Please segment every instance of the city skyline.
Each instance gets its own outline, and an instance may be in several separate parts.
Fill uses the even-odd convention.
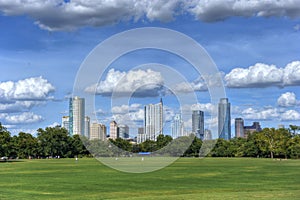
[[[147,5],[142,3],[134,6],[130,0],[124,6],[114,1],[106,2],[100,8],[91,2],[83,4],[84,16],[73,1],[63,1],[59,6],[54,2],[32,4],[26,1],[21,2],[9,1],[0,3],[0,25],[5,31],[0,32],[0,66],[3,73],[0,74],[0,121],[14,136],[22,131],[35,134],[37,129],[62,124],[62,117],[68,115],[68,100],[72,97],[74,83],[81,65],[89,53],[100,43],[114,35],[131,29],[147,27],[160,27],[174,30],[187,35],[200,44],[212,58],[220,72],[227,97],[231,104],[231,136],[234,132],[234,118],[243,118],[245,125],[258,121],[262,127],[277,127],[281,125],[300,124],[300,55],[300,22],[297,1],[280,2],[260,1],[254,5],[239,1],[224,2],[220,1],[203,3],[195,1],[186,1],[174,0],[165,4],[159,1]],[[197,109],[205,112],[205,128],[218,127],[218,119],[210,114],[218,111],[217,103],[211,101],[207,85],[214,84],[214,77],[202,77],[191,65],[181,58],[167,52],[149,49],[127,53],[111,63],[99,79],[99,83],[83,89],[87,92],[95,92],[95,109],[93,113],[86,113],[91,122],[98,121],[108,126],[109,122],[114,120],[121,124],[127,124],[131,129],[129,133],[137,133],[139,127],[143,126],[143,106],[157,101],[161,96],[164,100],[165,134],[171,134],[171,118],[182,110],[182,116],[186,129],[192,130],[192,117],[184,114]],[[183,76],[186,82],[177,84],[173,92],[184,95],[194,92],[199,104],[189,103],[181,105],[177,98],[165,84],[169,76],[159,67],[155,67],[154,62],[171,67]],[[123,93],[130,94],[133,87],[138,88],[127,102],[122,101]],[[119,90],[114,90],[119,80],[123,81]],[[112,92],[115,92],[116,100],[112,103]],[[68,11],[71,18],[65,18],[65,11]],[[94,13],[104,13],[100,17]],[[55,10],[56,15],[48,14]],[[115,50],[107,48],[108,52]]]
[[[84,111],[85,105],[85,99],[77,96],[69,99],[69,116],[63,116],[61,125],[60,126],[64,128],[69,132],[70,136],[76,134],[84,136],[89,139],[99,139],[101,140],[110,139],[114,140],[118,138],[127,139],[132,139],[138,143],[141,143],[147,140],[156,141],[157,136],[161,134],[163,135],[164,130],[163,123],[163,102],[161,97],[159,104],[149,104],[144,106],[144,127],[139,127],[137,132],[130,136],[129,133],[130,127],[125,124],[119,124],[114,120],[109,123],[109,135],[106,134],[107,129],[105,124],[94,122],[90,123],[90,117],[85,115]],[[227,140],[229,140],[234,137],[247,138],[250,133],[263,131],[259,122],[255,122],[250,126],[245,126],[243,118],[234,118],[235,135],[231,134],[231,105],[228,98],[220,98],[218,106],[218,136],[213,137],[212,131],[205,127],[204,112],[200,110],[192,110],[191,114],[192,118],[192,130],[187,130],[185,129],[181,114],[176,114],[172,117],[171,124],[171,133],[169,135],[174,139],[182,136],[186,136],[193,134],[201,140],[208,140],[220,138]],[[278,128],[285,128],[284,125],[279,125]],[[81,132],[82,128],[85,132]]]

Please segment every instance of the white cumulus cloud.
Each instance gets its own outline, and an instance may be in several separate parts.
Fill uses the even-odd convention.
[[[112,94],[116,96],[125,96],[132,95],[136,97],[140,97],[159,96],[164,92],[163,89],[164,81],[162,76],[160,72],[157,72],[150,69],[144,70],[133,70],[126,72],[122,72],[114,69],[110,69],[106,76],[104,80],[97,84],[92,85],[86,88],[85,91],[91,93],[95,93],[99,95],[107,96],[111,96]]]
[[[278,109],[274,108],[268,108],[259,110],[257,109],[252,108],[248,108],[242,111],[242,115],[244,119],[255,120],[271,120],[280,116]]]
[[[190,0],[185,3],[187,7],[188,11],[195,15],[197,19],[210,22],[215,21],[223,20],[230,17],[234,16],[251,17],[255,16],[258,17],[265,17],[276,16],[278,17],[283,16],[287,16],[293,18],[300,16],[299,12],[300,8],[299,3],[300,5],[300,0],[293,0],[285,1],[281,0],[277,1],[263,0],[229,0],[225,1],[221,0]]]
[[[297,105],[299,102],[297,101],[295,93],[291,92],[287,92],[283,94],[280,94],[282,95],[278,98],[277,103],[278,105],[284,107],[288,107]]]
[[[225,19],[233,16],[254,17],[286,16],[292,18],[296,18],[300,16],[300,0],[279,1],[261,0],[231,0],[227,1],[217,0],[127,0],[72,0],[68,2],[61,0],[47,0],[43,1],[33,0],[0,0],[0,10],[4,15],[13,16],[23,15],[30,16],[40,28],[52,31],[67,30],[73,30],[81,27],[90,26],[101,26],[118,23],[124,21],[152,21],[156,20],[166,22],[175,19],[179,15],[189,14],[202,21],[211,22]]]
[[[3,101],[26,100],[45,100],[50,97],[49,96],[55,89],[53,85],[48,82],[49,81],[41,77],[33,77],[31,78],[24,79],[16,82],[10,81],[4,82],[0,82],[0,100]]]
[[[46,127],[51,127],[52,128],[58,126],[62,125],[61,124],[57,122],[55,122],[51,124]]]
[[[129,105],[124,105],[116,106],[112,107],[111,111],[113,112],[111,113],[118,114],[123,114],[131,112],[138,111],[141,109],[142,109],[142,105],[140,104],[131,104]]]
[[[16,112],[28,111],[33,107],[39,105],[43,104],[42,103],[41,101],[16,101],[14,102],[10,102],[0,103],[0,112],[5,112],[9,113]]]
[[[293,61],[285,66],[284,68],[279,68],[274,65],[269,65],[261,63],[258,63],[248,68],[234,68],[230,73],[226,74],[225,78],[226,86],[229,87],[236,88],[259,87],[264,87],[273,86],[282,87],[294,85],[300,85],[300,61]]]
[[[24,113],[16,114],[11,114],[3,113],[5,114],[0,114],[0,119],[3,119],[6,123],[11,124],[30,124],[39,122],[44,120],[42,116],[35,114],[31,112],[22,112]]]
[[[285,112],[281,114],[281,120],[284,121],[299,121],[300,119],[300,113],[298,111],[294,110],[289,110],[285,111]]]

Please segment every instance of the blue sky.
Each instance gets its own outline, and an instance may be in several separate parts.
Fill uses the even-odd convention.
[[[34,133],[37,128],[61,123],[61,118],[68,109],[68,98],[72,92],[75,78],[81,64],[89,53],[98,44],[117,33],[135,28],[152,27],[162,27],[178,31],[192,38],[203,46],[216,64],[222,75],[227,96],[232,106],[232,118],[241,117],[245,119],[245,124],[250,125],[254,121],[259,121],[263,127],[277,127],[279,123],[287,126],[291,124],[300,125],[300,90],[300,2],[296,0],[292,1],[213,1],[182,0],[166,1],[71,1],[35,1],[29,0],[20,2],[16,1],[0,1],[0,72],[0,121],[14,134],[22,131]],[[111,96],[103,93],[112,89],[114,76],[136,77],[140,84],[147,84],[145,77],[151,77],[154,83],[163,83],[165,79],[158,68],[146,64],[140,72],[133,68],[148,63],[158,63],[172,67],[185,77],[198,97],[199,105],[182,105],[185,110],[199,108],[205,111],[207,127],[216,125],[216,120],[209,117],[216,106],[211,104],[206,85],[191,66],[179,57],[166,52],[149,49],[130,53],[121,57],[108,67],[97,89],[96,105],[98,120],[106,124],[113,119],[120,123],[128,123],[132,126],[131,135],[135,133],[135,128],[141,125],[143,104],[158,102],[160,97],[152,94],[158,92],[163,98],[167,110],[165,115],[168,120],[179,111],[179,103],[174,95],[162,94],[163,88],[152,87],[150,91],[143,91],[143,98],[132,97],[127,104],[111,107]],[[180,93],[191,93],[181,87]],[[186,120],[186,128],[190,128],[190,120]],[[167,122],[165,132],[169,133],[169,122]],[[130,87],[133,83],[129,82],[123,85]]]

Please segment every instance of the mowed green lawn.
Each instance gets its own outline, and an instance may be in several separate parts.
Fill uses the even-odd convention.
[[[149,173],[133,174],[116,171],[103,165],[95,159],[80,159],[77,164],[74,159],[30,160],[23,160],[19,162],[0,162],[0,200],[11,199],[17,200],[24,199],[139,199],[245,199],[300,199],[300,160],[282,160],[239,158],[207,158],[203,159],[191,158],[181,158],[171,165],[161,170]]]

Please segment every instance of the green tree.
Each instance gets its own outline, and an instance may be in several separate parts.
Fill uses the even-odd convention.
[[[86,147],[90,145],[90,142],[86,137],[82,136],[76,134],[69,138],[69,146],[68,157],[73,157],[77,156],[78,157],[89,156],[89,152]]]
[[[289,130],[291,130],[292,134],[295,135],[296,135],[296,132],[297,134],[300,129],[300,126],[293,125],[289,125]]]
[[[232,154],[230,148],[230,141],[222,139],[218,139],[215,145],[215,146],[212,151],[211,154],[214,157],[232,157]]]
[[[158,149],[160,149],[166,146],[173,140],[171,136],[167,135],[159,134],[161,135],[158,135],[156,143]]]
[[[185,151],[184,156],[186,156],[199,157],[199,153],[202,145],[202,143],[201,139],[200,139],[196,137],[195,136],[191,144],[187,150]]]
[[[230,140],[229,149],[230,154],[229,152],[229,154],[235,157],[241,157],[245,156],[246,152],[245,154],[245,145],[247,140],[244,138],[239,138],[241,137],[236,138],[236,137]]]
[[[259,143],[260,143],[258,139],[257,138],[258,132],[254,132],[254,133],[248,135],[248,136],[244,144],[244,156],[249,157],[257,157],[261,156],[261,151],[259,147]]]
[[[0,124],[0,156],[9,156],[9,148],[10,150],[9,146],[11,138],[10,133],[4,126],[3,127],[1,123]]]
[[[300,135],[297,135],[289,139],[289,141],[287,143],[288,149],[287,149],[289,157],[299,159],[300,157]]]
[[[121,138],[118,138],[114,140],[110,139],[109,140],[110,142],[119,148],[125,151],[131,151],[132,149],[132,144],[128,141]]]
[[[18,137],[14,137],[16,141],[17,151],[17,156],[21,158],[37,157],[38,149],[38,142],[37,138],[33,137],[32,135],[28,133],[20,132],[18,135]]]
[[[158,149],[157,146],[156,142],[151,140],[146,140],[146,141],[140,144],[141,150],[143,152],[153,152],[157,150]]]
[[[45,130],[41,129],[41,128],[37,130],[38,140],[40,149],[39,153],[43,156],[50,156],[55,157],[53,156],[67,157],[67,153],[69,149],[69,138],[68,133],[65,128],[55,127],[47,127]]]

